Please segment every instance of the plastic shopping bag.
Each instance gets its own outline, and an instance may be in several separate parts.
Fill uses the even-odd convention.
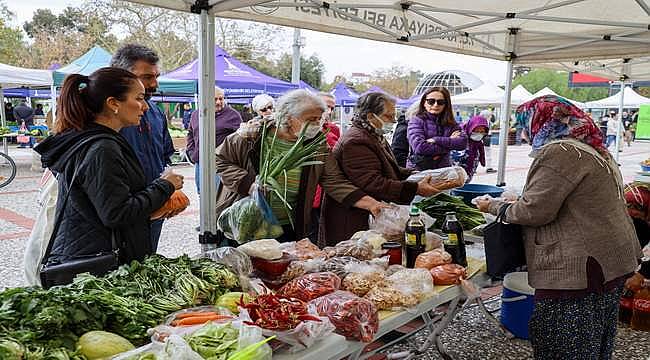
[[[228,208],[222,212],[217,221],[218,229],[224,233],[227,237],[236,241],[241,244],[254,240],[265,239],[274,239],[282,235],[283,231],[267,200],[259,188],[255,187],[250,196],[237,201]]]
[[[55,220],[56,205],[58,193],[58,183],[56,178],[50,170],[45,170],[40,182],[40,192],[37,202],[40,208],[29,238],[27,242],[24,257],[24,272],[26,284],[32,286],[41,286],[39,268],[51,237]]]
[[[408,177],[407,181],[419,182],[427,176],[431,176],[431,182],[440,190],[446,190],[464,186],[465,183],[468,178],[466,171],[461,167],[457,166],[449,167],[420,171]]]
[[[383,209],[377,217],[369,216],[369,229],[381,233],[387,240],[394,241],[403,241],[404,235],[404,231],[410,215],[409,212],[411,208],[407,205],[399,205],[390,203],[391,207],[386,209]],[[435,219],[421,211],[420,215],[427,229],[434,225]]]

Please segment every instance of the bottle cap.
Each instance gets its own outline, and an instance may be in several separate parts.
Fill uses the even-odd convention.
[[[413,205],[410,209],[410,215],[420,215],[420,209],[414,206]]]
[[[456,215],[456,213],[454,212],[446,212],[445,215]]]

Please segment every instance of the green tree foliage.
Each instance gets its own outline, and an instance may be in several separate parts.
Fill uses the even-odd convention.
[[[300,75],[300,79],[306,82],[317,89],[321,88],[323,75],[325,70],[325,66],[321,59],[315,54],[313,54],[307,58],[301,56]],[[290,82],[292,73],[292,55],[287,53],[282,55],[277,63],[276,76],[281,79]]]
[[[3,2],[0,1],[0,63],[18,64],[21,58],[20,54],[24,51],[24,45],[22,39],[22,32],[17,28],[12,28],[8,24],[14,15],[6,6]]]
[[[582,102],[591,101],[603,98],[608,95],[608,88],[568,88],[568,73],[564,72],[546,69],[535,69],[527,72],[521,72],[513,81],[513,88],[521,83],[529,92],[534,93],[546,87],[548,87],[557,93],[558,95]]]

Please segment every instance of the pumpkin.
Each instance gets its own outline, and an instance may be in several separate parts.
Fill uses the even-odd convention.
[[[152,213],[150,219],[155,220],[165,217],[168,213],[179,213],[185,209],[190,205],[190,201],[188,197],[180,190],[176,190],[166,202],[163,206]]]

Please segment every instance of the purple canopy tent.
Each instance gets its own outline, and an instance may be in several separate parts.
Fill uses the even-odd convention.
[[[300,89],[304,89],[308,91],[313,94],[317,94],[321,91],[314,88],[309,84],[302,80],[300,80],[299,87]]]
[[[264,93],[277,97],[289,90],[296,89],[296,85],[277,79],[258,71],[251,67],[242,63],[234,58],[220,47],[215,47],[215,79],[216,85],[223,88],[227,99],[242,98],[251,98],[259,94]],[[198,80],[199,60],[196,59],[164,75],[169,78],[183,80]]]
[[[336,106],[355,106],[359,95],[351,89],[343,82],[340,82],[329,92],[336,97]]]

